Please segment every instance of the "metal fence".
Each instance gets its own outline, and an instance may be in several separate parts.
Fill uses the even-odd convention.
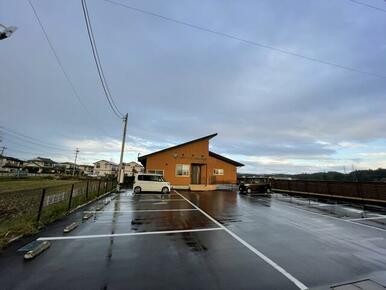
[[[73,209],[108,192],[113,190],[116,186],[116,180],[109,180],[86,180],[64,185],[35,189],[11,191],[0,193],[0,247],[16,236],[36,232],[39,227],[50,223],[69,213]]]
[[[346,199],[365,201],[386,203],[386,183],[378,182],[351,182],[329,181],[318,181],[296,180],[279,180],[275,179],[271,181],[273,190],[283,190],[283,191],[300,193],[317,195],[322,196]]]

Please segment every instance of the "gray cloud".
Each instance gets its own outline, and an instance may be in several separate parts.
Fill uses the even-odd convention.
[[[382,79],[350,72],[271,51],[250,46],[239,42],[178,25],[118,7],[102,1],[89,1],[89,9],[105,73],[116,101],[121,110],[129,113],[129,145],[151,151],[217,131],[219,135],[213,142],[213,147],[220,153],[249,156],[270,156],[308,160],[311,169],[313,160],[335,158],[343,148],[327,146],[318,140],[335,144],[342,142],[357,142],[365,144],[386,139],[386,82]],[[0,73],[0,124],[51,142],[66,144],[66,140],[104,140],[110,136],[120,140],[121,124],[110,112],[98,81],[87,38],[79,1],[34,1],[58,54],[90,113],[86,113],[77,102],[56,63],[29,7],[25,2],[0,0],[0,22],[19,26],[18,30],[11,39],[1,42]],[[172,17],[271,45],[375,73],[386,75],[386,40],[383,36],[386,23],[384,14],[351,4],[347,1],[271,1],[267,0],[238,2],[230,1],[207,1],[199,5],[194,1],[167,1],[168,6],[156,1],[120,1]],[[300,167],[290,163],[284,165],[283,170],[306,170],[308,166]],[[23,146],[9,139],[8,143],[16,149],[28,151]],[[345,158],[362,158],[351,154]]]

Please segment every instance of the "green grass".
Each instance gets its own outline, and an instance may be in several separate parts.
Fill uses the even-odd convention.
[[[30,189],[34,189],[53,186],[70,184],[75,183],[80,181],[78,180],[66,180],[46,179],[22,179],[18,180],[8,180],[4,181],[0,180],[0,193],[8,191],[12,191]]]
[[[95,199],[98,195],[98,181],[90,182],[89,187],[88,199],[86,199],[85,189],[87,184],[78,180],[39,180],[38,183],[34,180],[20,180],[18,181],[8,181],[0,183],[24,183],[17,186],[20,191],[0,191],[0,249],[7,245],[11,239],[21,235],[29,235],[38,232],[40,228],[53,222],[65,216],[68,212],[68,206],[69,202],[68,197],[61,202],[45,206],[42,211],[39,223],[37,221],[38,210],[41,196],[41,190],[42,184],[49,184],[55,187],[48,187],[46,193],[46,197],[56,193],[65,192],[69,193],[71,188],[71,184],[75,183],[74,190],[83,188],[77,195],[73,196],[71,204],[71,210],[83,204],[90,200]],[[103,194],[105,189],[102,182],[99,195]],[[25,187],[32,182],[34,188]],[[109,183],[108,191],[111,188]]]

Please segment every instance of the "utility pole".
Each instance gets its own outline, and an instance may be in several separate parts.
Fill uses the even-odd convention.
[[[76,165],[77,157],[79,152],[79,148],[76,148],[75,153],[74,167],[73,170],[73,177],[75,175]]]
[[[117,183],[117,189],[119,192],[120,188],[121,177],[123,173],[122,171],[123,165],[123,160],[125,144],[126,135],[127,127],[128,113],[126,113],[123,119],[124,124],[123,129],[123,133],[121,151],[120,160],[118,172]]]
[[[1,152],[0,155],[3,155],[5,150],[8,148],[6,146],[2,146],[1,148]]]

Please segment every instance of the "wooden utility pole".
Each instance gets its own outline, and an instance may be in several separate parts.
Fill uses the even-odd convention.
[[[76,167],[77,157],[79,152],[79,148],[76,148],[75,153],[74,167],[73,170],[73,177],[75,174]]]
[[[126,135],[127,127],[128,113],[126,113],[123,119],[124,124],[123,128],[123,132],[121,150],[120,161],[118,170],[117,183],[117,190],[119,191],[120,189],[121,177],[124,173],[122,172],[123,164],[123,160],[125,144]]]

